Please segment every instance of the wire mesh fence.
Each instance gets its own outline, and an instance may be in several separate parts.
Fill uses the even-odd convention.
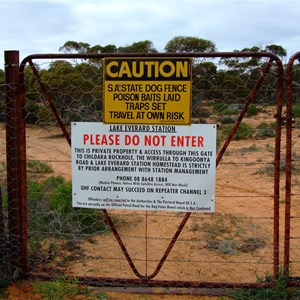
[[[6,236],[7,232],[5,224],[7,224],[7,210],[3,209],[3,207],[7,201],[6,195],[7,195],[6,165],[6,134],[4,122],[5,121],[4,104],[5,103],[1,102],[0,121],[1,121],[0,130],[0,147],[1,151],[0,172],[0,229],[0,261],[1,259],[0,268],[0,273],[3,274],[7,273],[5,261],[6,260],[5,253],[7,245],[6,244]],[[0,83],[1,98],[4,99],[4,89],[5,85]]]
[[[45,276],[54,278],[59,274],[77,277],[91,284],[118,286],[137,286],[196,287],[251,287],[270,286],[279,275],[280,251],[279,239],[283,239],[279,226],[279,211],[284,209],[284,189],[279,189],[279,179],[285,170],[284,159],[280,159],[282,92],[282,65],[275,56],[255,53],[221,55],[216,53],[209,55],[194,55],[192,63],[193,68],[192,87],[192,123],[217,124],[217,157],[216,206],[214,214],[152,211],[108,210],[77,208],[72,207],[71,154],[70,150],[71,122],[101,122],[103,113],[102,96],[103,91],[102,56],[82,57],[29,57],[21,66],[21,103],[23,107],[25,143],[22,156],[26,153],[26,173],[21,175],[27,190],[26,204],[27,216],[22,216],[20,222],[27,228],[26,243],[27,276],[38,278]]]

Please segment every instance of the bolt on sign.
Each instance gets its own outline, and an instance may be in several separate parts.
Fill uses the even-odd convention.
[[[104,58],[104,123],[115,124],[147,124],[186,125],[190,124],[191,116],[191,58]]]

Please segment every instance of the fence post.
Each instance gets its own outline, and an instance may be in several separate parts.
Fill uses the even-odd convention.
[[[21,173],[20,171],[21,161],[19,117],[19,103],[18,99],[19,85],[19,51],[4,51],[5,65],[5,83],[6,121],[6,148],[7,170],[7,186],[8,208],[8,247],[7,251],[8,259],[11,275],[18,276],[19,271],[21,271],[21,224],[20,220],[21,186]]]

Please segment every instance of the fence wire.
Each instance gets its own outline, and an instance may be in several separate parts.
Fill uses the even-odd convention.
[[[190,290],[194,287],[257,287],[261,284],[270,284],[279,274],[277,257],[279,249],[276,240],[279,231],[277,227],[279,216],[275,219],[277,209],[284,209],[284,189],[277,190],[279,194],[274,196],[279,184],[274,176],[274,163],[282,175],[285,170],[283,160],[276,162],[274,156],[280,149],[281,93],[279,80],[280,64],[267,56],[222,56],[193,58],[192,99],[192,123],[218,124],[217,151],[216,210],[215,214],[193,213],[189,215],[182,231],[166,259],[162,260],[177,230],[181,225],[187,214],[178,212],[108,210],[107,214],[112,221],[126,250],[122,249],[102,210],[72,208],[72,194],[70,144],[70,125],[72,121],[102,122],[103,99],[102,58],[29,59],[24,69],[24,119],[26,127],[26,154],[27,218],[26,222],[28,233],[27,247],[28,253],[28,272],[33,279],[43,276],[54,278],[59,274],[75,276],[88,282],[114,286],[151,285],[147,278],[161,267],[152,281],[162,286],[177,287],[187,286]],[[128,254],[141,277],[136,276],[125,254]],[[297,251],[297,237],[291,251]],[[1,178],[1,185],[5,186],[5,179]],[[0,130],[4,135],[4,126]]]
[[[6,165],[6,134],[4,120],[5,122],[4,103],[4,85],[0,84],[1,97],[0,114],[0,147],[1,151],[0,172],[0,274],[7,274],[8,270],[7,271],[8,266],[6,262],[7,260],[7,242],[6,238],[7,232],[7,210],[5,209],[7,201],[7,183],[6,176],[7,178]],[[3,279],[3,275],[0,278]]]

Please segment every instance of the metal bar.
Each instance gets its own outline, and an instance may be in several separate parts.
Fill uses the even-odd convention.
[[[121,287],[119,286],[128,287],[128,286],[132,287],[136,286],[141,287],[155,287],[178,288],[226,288],[230,289],[237,288],[274,288],[275,284],[274,282],[263,283],[251,282],[246,282],[242,283],[238,282],[214,282],[196,281],[158,280],[141,279],[123,278],[100,277],[80,276],[71,276],[79,281],[79,282],[87,284],[91,286],[98,286]],[[53,276],[47,274],[35,273],[29,273],[24,275],[28,279],[53,280]]]
[[[24,74],[19,72],[19,117],[20,135],[21,165],[20,163],[21,181],[20,183],[21,185],[20,189],[21,193],[20,214],[21,214],[20,218],[21,226],[21,263],[23,272],[28,272],[28,234],[27,229],[28,225],[27,210],[27,167],[26,144],[26,136],[25,113],[25,93]]]
[[[174,235],[171,240],[163,256],[159,262],[157,267],[151,276],[147,276],[148,281],[149,280],[153,278],[158,274],[167,258],[171,251],[178,238],[184,227],[191,214],[190,212],[188,213],[186,213],[182,221]]]
[[[18,122],[19,120],[18,94],[19,82],[19,51],[5,51],[4,55],[5,57],[5,79],[6,123],[6,148],[7,170],[7,185],[8,207],[8,224],[9,246],[10,261],[9,262],[13,272],[21,268],[21,243],[20,238],[21,234],[20,225],[20,168],[21,161],[20,148],[20,130]]]
[[[48,93],[46,88],[35,66],[31,60],[29,60],[29,64],[32,70],[34,75],[38,82],[41,88],[42,92],[48,103],[55,117],[55,118],[59,125],[65,137],[69,144],[70,146],[71,144],[71,140],[70,136],[65,127],[55,107],[51,98]]]
[[[192,213],[186,213],[182,221],[171,240],[164,254],[158,264],[155,270],[151,275],[147,275],[145,276],[140,273],[135,266],[131,257],[127,250],[125,245],[122,240],[122,239],[112,221],[108,213],[107,214],[107,210],[103,210],[103,213],[107,223],[108,223],[111,228],[116,239],[132,270],[136,276],[142,279],[146,279],[149,280],[153,278],[158,274],[177,240],[185,225],[191,214]]]
[[[92,59],[90,58],[98,59],[102,59],[108,57],[180,57],[203,58],[219,58],[234,57],[238,58],[240,57],[244,58],[251,57],[267,57],[274,60],[278,61],[279,59],[275,54],[268,52],[254,52],[250,51],[248,52],[205,52],[183,53],[129,53],[125,54],[117,53],[102,53],[72,54],[33,54],[28,56],[22,60],[20,67],[22,70],[30,60],[39,59]]]
[[[300,285],[300,278],[298,277],[287,277],[287,286],[290,287],[299,287]]]
[[[107,223],[108,223],[119,245],[129,264],[129,265],[136,276],[140,278],[144,278],[145,277],[141,274],[140,274],[132,260],[131,257],[128,252],[127,249],[120,236],[119,233],[114,225],[112,220],[106,209],[104,209],[103,212],[103,214]]]
[[[282,109],[283,81],[283,67],[281,61],[277,61],[277,65],[278,69],[276,87],[277,105],[275,117],[276,119],[276,126],[275,133],[276,131],[275,139],[274,162],[274,190],[274,196],[273,201],[274,209],[273,216],[274,214],[273,227],[273,272],[274,280],[277,282],[279,274],[279,224],[280,214],[279,210],[280,190],[280,159],[281,143]]]
[[[290,229],[291,207],[291,188],[292,166],[291,167],[292,159],[292,122],[293,88],[293,84],[292,71],[294,62],[300,55],[300,51],[290,58],[287,67],[286,75],[287,95],[286,123],[286,170],[285,193],[285,222],[284,245],[284,273],[287,278],[289,273],[290,253]]]

